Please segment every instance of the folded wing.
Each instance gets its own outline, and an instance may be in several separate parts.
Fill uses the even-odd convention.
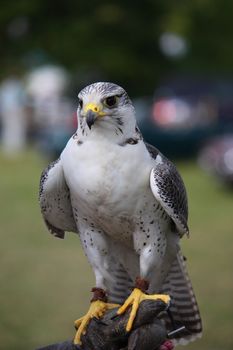
[[[188,210],[187,197],[185,187],[181,177],[173,164],[165,157],[161,154],[151,145],[147,145],[148,150],[154,160],[155,165],[151,172],[150,179],[150,185],[152,192],[156,199],[160,204],[173,221],[176,227],[178,234],[181,236],[185,234],[189,235],[189,231],[187,223],[188,215]]]
[[[56,161],[51,163],[42,173],[40,181],[39,199],[41,210],[41,212],[47,227],[52,234],[60,238],[64,238],[65,231],[77,232],[77,227],[74,218],[71,203],[70,196],[70,192],[65,180],[61,160],[59,159]]]

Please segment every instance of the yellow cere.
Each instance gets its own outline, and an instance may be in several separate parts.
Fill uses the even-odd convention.
[[[107,115],[105,114],[107,113],[103,112],[102,107],[103,106],[95,104],[93,103],[88,103],[86,106],[85,104],[84,111],[86,114],[88,110],[90,110],[98,114],[98,116],[102,116],[100,117]]]

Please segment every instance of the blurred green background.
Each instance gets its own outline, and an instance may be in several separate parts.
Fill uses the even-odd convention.
[[[77,90],[88,83],[98,80],[109,80],[123,85],[132,97],[151,96],[163,80],[175,74],[178,80],[183,74],[213,77],[219,76],[231,78],[233,71],[233,28],[232,24],[233,2],[220,0],[172,1],[125,1],[19,0],[14,3],[2,0],[0,14],[0,78],[4,79],[13,74],[23,77],[31,70],[43,64],[56,64],[64,67],[72,78],[68,93],[73,102],[75,113]],[[0,252],[0,348],[7,350],[27,350],[68,339],[74,336],[73,321],[86,311],[90,298],[90,290],[94,283],[92,272],[82,251],[78,237],[68,233],[65,240],[56,239],[48,234],[41,217],[38,202],[38,185],[41,172],[49,161],[44,152],[38,152],[38,145],[34,142],[35,126],[30,131],[26,148],[13,155],[0,148],[0,233],[1,237]],[[176,162],[187,188],[190,208],[190,239],[183,238],[183,250],[188,259],[188,267],[200,307],[203,320],[204,331],[202,339],[185,347],[191,350],[233,350],[233,280],[232,267],[233,193],[200,168],[194,156]],[[28,103],[27,112],[33,107]]]
[[[101,0],[78,1],[72,0],[19,0],[13,4],[9,1],[2,0],[0,16],[0,54],[1,68],[0,75],[4,76],[12,71],[12,67],[22,72],[35,65],[47,60],[63,65],[69,69],[79,82],[91,82],[95,79],[101,78],[121,83],[134,95],[142,95],[151,93],[160,79],[171,74],[190,72],[209,75],[224,74],[228,76],[233,73],[233,51],[231,47],[233,31],[232,22],[233,5],[231,1],[225,0],[204,0],[188,1],[147,0],[143,1],[135,0]],[[171,33],[177,36],[178,40],[177,49],[164,47],[163,34]]]
[[[30,151],[13,161],[0,156],[1,166],[0,196],[1,218],[1,237],[0,254],[1,260],[0,325],[1,348],[7,350],[25,350],[71,338],[74,333],[72,322],[86,311],[90,297],[90,290],[94,282],[92,273],[80,246],[79,238],[73,234],[67,234],[66,240],[59,240],[48,234],[41,217],[37,197],[37,190],[40,173],[46,162],[35,153]],[[210,350],[229,350],[233,348],[233,339],[232,330],[233,314],[232,297],[233,293],[232,260],[233,253],[232,238],[232,194],[217,185],[214,180],[200,170],[194,162],[179,162],[178,167],[182,174],[188,190],[190,207],[190,223],[191,235],[190,239],[184,238],[182,244],[184,253],[188,259],[188,267],[200,306],[203,319],[204,331],[203,339],[186,347],[189,349]]]

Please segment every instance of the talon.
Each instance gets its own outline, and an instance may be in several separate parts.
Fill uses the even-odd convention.
[[[143,300],[161,300],[167,304],[169,305],[170,301],[170,297],[167,295],[160,294],[148,295],[144,293],[139,289],[135,288],[131,294],[126,300],[124,304],[118,309],[117,314],[120,315],[124,313],[128,308],[129,306],[133,306],[130,312],[130,314],[126,327],[126,331],[129,332],[132,328],[134,320],[136,316],[139,305]]]
[[[107,307],[108,310],[119,307],[121,306],[118,304],[108,303],[107,306]]]
[[[95,318],[99,319],[100,318],[105,314],[106,310],[109,310],[113,308],[119,307],[119,305],[117,304],[109,304],[103,301],[99,300],[94,300],[96,301],[92,301],[89,309],[86,315],[81,318],[80,318],[74,322],[75,326],[77,330],[74,340],[74,344],[78,345],[82,344],[81,340],[81,336],[86,334],[86,329],[91,319],[95,317]]]
[[[74,325],[77,330],[80,325],[82,321],[82,319],[79,319],[75,321],[74,324]]]

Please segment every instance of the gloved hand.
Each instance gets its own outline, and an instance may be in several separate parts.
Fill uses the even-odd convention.
[[[145,300],[140,305],[133,326],[132,331],[128,332],[125,331],[130,309],[124,314],[119,316],[116,314],[117,308],[107,311],[105,315],[100,319],[93,318],[87,328],[86,334],[82,336],[82,347],[74,345],[72,341],[67,341],[63,343],[51,345],[36,350],[171,350],[173,347],[172,341],[167,340],[167,331],[162,322],[158,318],[159,314],[166,309],[167,305],[163,302],[159,300]]]

